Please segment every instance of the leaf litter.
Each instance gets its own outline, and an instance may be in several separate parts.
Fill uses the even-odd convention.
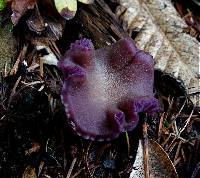
[[[117,15],[122,21],[123,28],[128,31],[131,36],[135,31],[139,34],[135,37],[135,41],[138,47],[147,51],[155,58],[155,68],[164,72],[174,77],[184,85],[188,94],[190,98],[193,102],[195,106],[200,107],[199,97],[200,85],[199,78],[200,70],[199,49],[199,43],[196,38],[192,37],[183,31],[188,27],[184,20],[181,18],[172,4],[169,0],[152,0],[144,1],[136,0],[132,1],[128,0],[121,0],[120,3],[121,4],[118,8],[116,12]]]
[[[145,156],[139,160],[144,161],[146,165],[144,169],[151,173],[151,157],[155,155],[155,162],[162,167],[163,172],[153,166],[156,172],[163,177],[171,173],[176,177],[175,165],[180,178],[186,176],[198,177],[199,163],[199,140],[197,139],[199,134],[199,113],[183,98],[179,95],[176,99],[171,95],[164,95],[161,91],[167,88],[169,84],[164,85],[162,80],[157,82],[162,82],[161,88],[156,88],[156,93],[163,106],[164,112],[160,112],[157,117],[147,119],[146,129],[143,133],[145,136],[144,149],[142,149],[139,138],[142,138],[142,122],[134,131],[122,135],[114,141],[101,143],[92,141],[90,142],[79,137],[73,134],[64,122],[64,112],[59,98],[62,81],[57,67],[41,63],[41,60],[51,54],[59,60],[61,48],[59,43],[54,42],[59,39],[63,29],[57,26],[58,22],[46,17],[43,13],[37,13],[35,17],[49,20],[48,24],[53,23],[55,28],[46,29],[29,27],[25,31],[25,37],[28,47],[24,55],[22,46],[18,52],[18,58],[23,52],[23,59],[20,60],[15,71],[15,75],[2,78],[0,83],[1,93],[0,113],[1,119],[0,126],[0,138],[2,145],[0,151],[2,153],[0,174],[6,177],[11,176],[16,177],[16,175],[26,177],[88,177],[130,177],[132,172],[135,170],[134,164],[136,163],[135,158],[138,151],[145,152]],[[177,87],[171,78],[172,86],[176,91]],[[48,37],[39,35],[46,33]],[[38,46],[44,46],[37,51]],[[19,26],[23,21],[23,17],[20,21]],[[33,29],[34,36],[30,31]],[[153,137],[154,141],[148,139]],[[54,36],[52,39],[52,29]],[[139,165],[144,167],[143,163]],[[32,13],[36,13],[34,9]],[[141,116],[141,120],[145,117]],[[159,161],[162,156],[162,161]],[[161,148],[158,143],[163,147]]]

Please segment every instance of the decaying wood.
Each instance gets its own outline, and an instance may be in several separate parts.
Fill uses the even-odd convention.
[[[86,37],[92,39],[93,43],[94,43],[96,48],[99,48],[104,47],[128,35],[127,34],[124,30],[123,30],[115,16],[106,3],[102,0],[95,0],[95,1],[92,5],[88,5],[80,4],[77,14],[73,21],[71,21],[67,22],[66,27],[66,32],[71,40],[71,42],[69,38],[70,43],[74,40],[82,37]],[[77,35],[75,31],[75,30],[76,28],[77,30]]]

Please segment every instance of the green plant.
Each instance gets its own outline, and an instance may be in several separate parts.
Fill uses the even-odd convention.
[[[5,10],[6,5],[6,1],[4,0],[0,0],[0,10],[1,12],[4,8]]]
[[[61,15],[62,16],[66,19],[68,20],[73,18],[75,16],[77,9],[77,1],[81,2],[85,4],[90,4],[94,2],[94,0],[54,0],[55,5],[57,10]]]

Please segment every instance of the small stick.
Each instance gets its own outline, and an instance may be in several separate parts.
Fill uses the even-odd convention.
[[[12,99],[12,98],[16,92],[16,89],[21,79],[21,75],[17,80],[13,88],[9,99],[8,106],[9,106]]]
[[[44,73],[44,68],[43,61],[44,60],[40,59],[40,75],[43,79]]]
[[[38,173],[38,177],[40,177],[40,175],[44,167],[45,162],[43,161],[41,161],[39,167]]]
[[[81,168],[78,172],[71,176],[71,178],[74,178],[78,176],[85,168],[84,166],[83,168]]]
[[[180,115],[185,105],[187,100],[185,100],[183,104],[178,113],[174,116],[173,117],[169,126],[170,128],[171,126],[179,115]]]
[[[168,148],[168,152],[170,153],[173,149],[177,143],[176,140],[177,138],[176,137],[174,138],[173,139]]]
[[[19,55],[13,67],[10,72],[10,75],[15,75],[16,74],[18,70],[19,64],[22,60],[24,57],[27,50],[27,46],[24,46],[22,50],[21,50]]]
[[[45,87],[45,85],[42,85],[38,90],[38,91],[42,91]]]
[[[128,157],[131,158],[133,157],[130,155],[130,143],[129,139],[128,132],[125,132],[127,144]]]
[[[179,135],[180,136],[182,132],[183,132],[189,123],[194,111],[194,108],[191,113],[186,122],[186,123],[182,129],[180,130]]]
[[[86,166],[86,170],[89,174],[90,177],[94,177],[93,176],[91,173],[88,162],[88,156],[90,148],[92,144],[92,141],[91,141],[88,146],[85,154],[85,160]]]
[[[180,157],[176,159],[173,164],[174,164],[175,167],[179,162],[180,162],[181,158],[182,157]]]
[[[70,178],[72,172],[75,164],[77,160],[77,158],[74,158],[72,162],[69,170],[67,174],[66,178]]]
[[[182,147],[181,152],[184,162],[186,162],[186,157],[183,149]]]
[[[180,150],[182,142],[181,139],[178,145],[178,146],[174,159],[174,164],[178,158],[178,157]]]
[[[157,138],[159,144],[160,141],[162,132],[163,121],[165,116],[165,113],[163,113],[160,119],[159,127],[158,134],[158,140]]]
[[[7,60],[4,67],[4,75],[2,76],[7,77]]]
[[[40,66],[39,64],[35,64],[27,68],[27,71],[30,72],[34,70]]]
[[[178,135],[178,128],[176,122],[176,120],[175,120],[173,125],[175,134]]]
[[[150,178],[150,174],[148,173],[150,173],[149,168],[149,153],[148,153],[149,151],[148,146],[148,142],[147,129],[146,116],[145,119],[143,126],[143,130],[144,146],[143,154],[144,156],[144,166],[145,178]]]
[[[166,140],[160,145],[164,148],[165,144],[168,142],[172,135],[170,134],[172,133],[170,133]]]
[[[36,81],[28,83],[27,83],[23,81],[20,83],[24,83],[23,84],[27,86],[25,87],[30,86],[44,83],[44,81]]]

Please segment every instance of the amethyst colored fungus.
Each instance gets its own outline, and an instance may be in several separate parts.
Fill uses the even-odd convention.
[[[81,39],[72,44],[70,48],[66,53],[63,59],[59,64],[59,66],[63,73],[64,78],[64,82],[61,97],[63,105],[64,105],[67,119],[76,133],[88,139],[97,140],[109,140],[117,137],[121,132],[133,130],[137,125],[139,119],[138,112],[145,112],[150,115],[154,114],[158,108],[158,101],[154,98],[153,93],[154,67],[154,62],[152,56],[137,48],[131,38],[125,38],[111,45],[101,49],[95,50],[91,41],[87,39]]]

